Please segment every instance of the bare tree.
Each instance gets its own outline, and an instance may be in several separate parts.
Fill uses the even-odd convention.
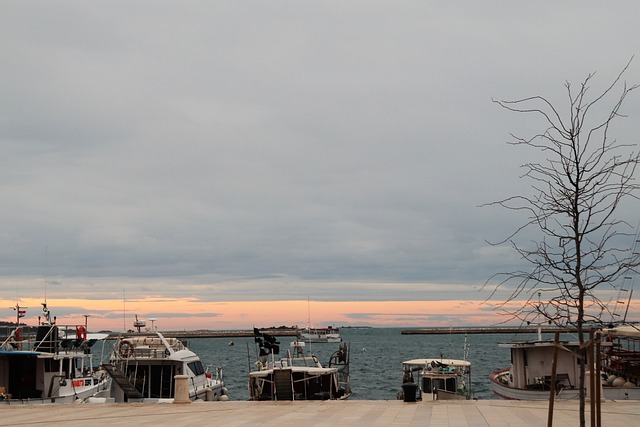
[[[509,243],[525,262],[526,269],[494,275],[486,284],[498,281],[490,298],[499,290],[509,290],[507,299],[498,306],[512,318],[528,321],[540,316],[560,327],[576,327],[582,350],[578,356],[585,361],[588,326],[593,322],[599,322],[603,315],[611,312],[608,301],[595,291],[600,288],[615,289],[620,277],[639,266],[638,255],[620,246],[623,237],[629,235],[628,224],[614,216],[622,200],[634,194],[639,187],[632,177],[640,160],[640,154],[632,148],[636,144],[621,144],[610,137],[610,128],[615,119],[622,117],[620,110],[626,98],[638,85],[628,86],[621,78],[630,65],[630,60],[611,84],[591,99],[588,87],[595,74],[589,74],[576,90],[567,81],[565,85],[569,103],[568,114],[564,115],[545,97],[535,96],[514,101],[492,101],[509,111],[534,115],[546,124],[545,131],[530,138],[513,137],[509,144],[524,146],[541,151],[547,160],[523,164],[524,177],[532,181],[533,195],[510,197],[490,204],[525,213],[528,220],[513,233],[495,246]],[[585,362],[580,365],[580,425],[585,426]],[[536,240],[523,243],[516,241],[532,226],[540,237]],[[515,309],[508,309],[518,301],[526,301]],[[612,97],[612,106],[603,108]],[[622,87],[619,96],[612,93]]]

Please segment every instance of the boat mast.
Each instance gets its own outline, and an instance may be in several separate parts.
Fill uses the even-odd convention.
[[[19,293],[18,278],[16,275],[16,306],[12,308],[17,311],[16,312],[16,334],[20,335],[20,330],[19,332],[20,324],[20,318],[24,317],[26,314],[26,309],[29,307],[21,307],[19,304]]]
[[[123,289],[123,331],[125,332],[127,331],[126,322],[126,289]]]
[[[313,340],[311,334],[310,312],[310,298],[309,296],[307,297],[308,303],[308,336],[309,346],[308,353],[311,353],[311,344]]]
[[[635,280],[636,276],[635,271],[630,269],[627,275],[624,276],[622,285],[620,286],[612,315],[612,323],[618,323],[625,324],[632,299],[633,290],[635,286]],[[639,250],[638,245],[640,242],[640,224],[639,222],[631,249],[630,258],[634,259],[639,256]],[[624,314],[621,319],[621,312],[623,306],[624,308]]]
[[[48,247],[49,246],[45,245],[45,270],[44,291],[44,303],[46,307],[47,301],[47,291],[48,271]]]

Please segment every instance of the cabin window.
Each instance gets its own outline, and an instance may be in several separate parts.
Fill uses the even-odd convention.
[[[456,379],[454,378],[447,378],[446,381],[446,390],[451,392],[455,392],[456,390]]]
[[[192,371],[195,376],[198,376],[206,373],[203,365],[201,361],[196,361],[188,363],[188,368]]]

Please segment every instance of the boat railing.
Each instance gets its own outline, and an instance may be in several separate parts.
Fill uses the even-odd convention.
[[[268,360],[257,361],[256,366],[258,370],[264,370],[285,368],[298,367],[314,367],[321,368],[322,364],[315,355],[311,355],[292,357],[290,352],[287,357],[277,360],[272,361]]]
[[[218,367],[213,369],[213,371],[211,371],[212,365],[208,365],[205,371],[205,376],[209,379],[216,383],[222,383],[224,379],[224,376],[222,367]]]
[[[86,345],[87,339],[87,332],[85,327],[81,325],[61,325],[53,324],[51,325],[40,325],[38,330],[42,331],[47,330],[44,334],[31,331],[31,327],[22,327],[14,329],[0,345],[0,349],[7,351],[38,351],[50,353],[89,353],[90,346]]]
[[[126,356],[123,358],[130,359],[142,358],[161,359],[167,358],[171,355],[166,348],[154,347],[145,347],[137,346]]]
[[[114,348],[114,357],[120,359],[162,359],[169,358],[173,352],[181,351],[186,349],[183,343],[179,340],[175,338],[167,338],[160,335],[152,337],[142,337],[122,336],[117,339]]]

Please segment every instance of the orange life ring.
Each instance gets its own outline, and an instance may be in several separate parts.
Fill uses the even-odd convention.
[[[134,350],[133,344],[129,341],[125,340],[122,340],[119,345],[118,350],[119,355],[124,358],[127,358],[131,356]]]
[[[76,329],[76,335],[77,339],[81,339],[85,341],[86,341],[87,337],[87,331],[85,327],[83,326],[77,326]]]

